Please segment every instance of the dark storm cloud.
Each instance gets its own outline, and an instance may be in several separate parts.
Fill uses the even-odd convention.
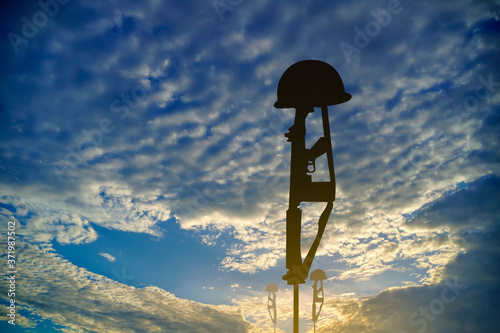
[[[443,227],[445,226],[455,231],[459,231],[465,228],[477,228],[482,229],[499,222],[500,216],[500,198],[497,194],[500,189],[500,177],[493,175],[488,175],[480,178],[471,183],[465,184],[466,188],[457,189],[450,194],[446,194],[443,198],[434,202],[427,207],[422,208],[408,223],[408,227],[417,226],[430,228]],[[464,215],[464,207],[467,207],[467,213]]]

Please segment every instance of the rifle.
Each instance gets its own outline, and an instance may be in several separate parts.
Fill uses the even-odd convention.
[[[308,150],[305,144],[306,125],[305,120],[309,113],[314,112],[314,107],[300,107],[296,108],[295,120],[293,124],[285,135],[291,143],[291,161],[289,206],[286,216],[286,226],[287,230],[286,241],[286,267],[289,271],[282,277],[289,284],[305,283],[308,274],[332,209],[335,198],[335,179],[330,132],[327,106],[322,106],[323,136]],[[304,261],[302,261],[301,250],[301,220],[302,212],[299,206],[301,202],[326,202],[327,204],[319,220],[318,233]],[[326,152],[327,157],[330,180],[325,182],[313,182],[311,175],[316,171],[315,160]]]

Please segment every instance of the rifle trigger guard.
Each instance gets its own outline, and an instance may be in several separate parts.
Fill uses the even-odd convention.
[[[313,159],[312,161],[308,161],[307,170],[308,173],[314,173],[316,169],[315,168],[315,162]],[[312,166],[312,170],[311,171],[310,166]]]

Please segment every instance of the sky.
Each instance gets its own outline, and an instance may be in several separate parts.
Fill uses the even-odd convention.
[[[316,327],[316,332],[353,333],[403,333],[494,332],[499,328],[500,234],[500,1],[438,1],[434,0],[268,1],[223,0],[211,1],[105,1],[45,0],[3,2],[1,11],[0,194],[2,281],[0,285],[0,331],[14,332],[272,332],[273,328],[267,309],[267,284],[277,284],[278,333],[292,331],[292,289],[281,278],[285,272],[285,221],[289,193],[290,145],[283,135],[293,123],[294,109],[274,109],[279,78],[290,65],[305,59],[322,60],[337,69],[352,100],[328,108],[337,188],[333,211],[311,269],[324,269],[324,305]],[[302,250],[305,255],[314,238],[324,203],[303,204]],[[300,332],[311,332],[312,280],[300,286]],[[15,221],[15,298],[8,296],[8,221]],[[323,134],[318,110],[307,117],[307,143],[309,147]],[[16,299],[15,325],[9,324],[9,300]]]

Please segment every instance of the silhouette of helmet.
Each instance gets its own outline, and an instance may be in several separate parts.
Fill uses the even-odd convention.
[[[277,292],[279,291],[277,285],[273,283],[269,283],[265,289],[265,291],[273,292]]]
[[[324,62],[316,60],[304,60],[294,64],[287,69],[282,76],[278,84],[277,95],[279,100],[274,104],[274,108],[319,107],[333,105],[346,102],[352,98],[350,94],[345,92],[344,86],[339,74],[332,66]]]
[[[317,269],[313,271],[310,276],[310,280],[315,281],[323,280],[327,279],[327,277],[324,271],[320,269]]]

